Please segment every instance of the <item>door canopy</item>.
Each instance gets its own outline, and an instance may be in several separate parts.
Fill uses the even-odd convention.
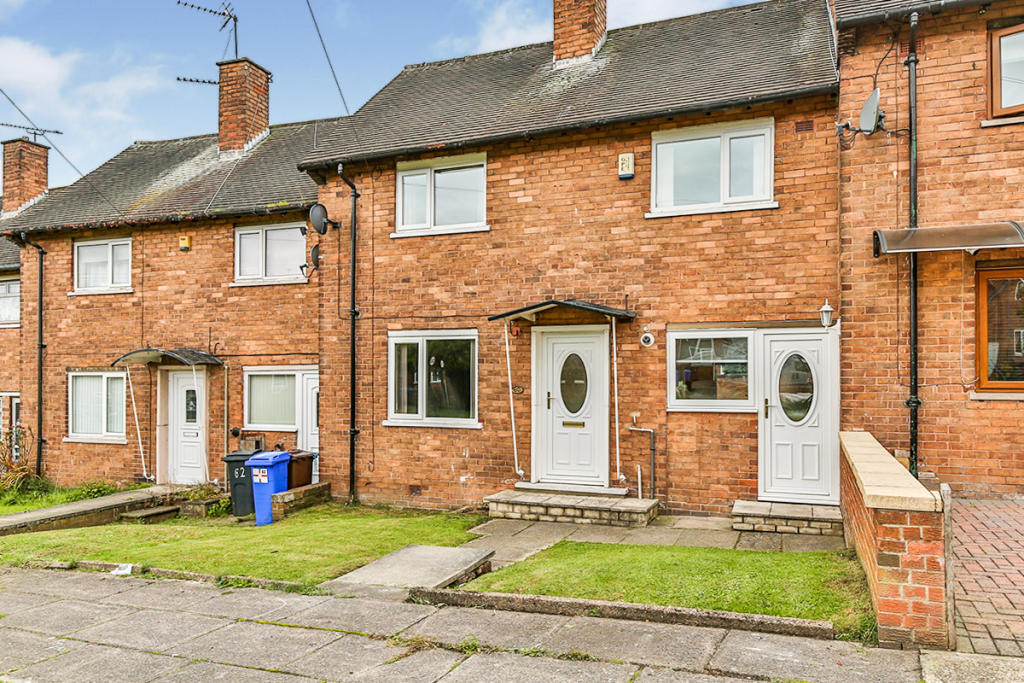
[[[146,365],[154,363],[166,363],[168,358],[174,363],[180,363],[187,366],[208,365],[223,365],[222,361],[214,355],[194,349],[182,348],[171,350],[167,350],[155,348],[146,348],[132,351],[123,355],[110,364],[115,367],[119,364],[130,365]]]
[[[612,318],[629,321],[637,317],[635,312],[610,307],[603,305],[570,298],[571,299],[559,300],[551,299],[488,317],[488,321],[505,321],[519,319],[534,321],[537,313],[550,309],[559,307],[585,311]]]

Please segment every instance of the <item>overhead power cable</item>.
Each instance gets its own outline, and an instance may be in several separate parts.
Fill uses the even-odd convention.
[[[341,100],[346,116],[350,116],[350,112],[347,103],[331,60],[324,40],[321,32],[313,9],[310,0],[306,0],[307,6],[322,48],[324,54],[335,84]]]

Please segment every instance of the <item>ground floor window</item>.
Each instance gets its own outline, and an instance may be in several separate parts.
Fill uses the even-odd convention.
[[[245,429],[250,430],[276,431],[287,432],[299,430],[302,411],[300,389],[303,385],[303,378],[307,376],[317,377],[318,372],[315,368],[293,367],[265,367],[244,369],[244,401]]]
[[[1024,391],[1024,268],[1014,269],[979,271],[977,287],[977,349],[979,390]]]
[[[125,438],[125,378],[123,372],[75,372],[69,374],[69,437],[74,438]]]
[[[749,357],[753,332],[748,330],[720,331],[673,331],[668,333],[668,409],[673,410],[716,411],[745,411],[754,409],[750,378]]]
[[[389,379],[388,422],[394,424],[414,424],[426,426],[477,426],[477,330],[439,330],[435,331],[398,331],[389,333],[388,373]]]

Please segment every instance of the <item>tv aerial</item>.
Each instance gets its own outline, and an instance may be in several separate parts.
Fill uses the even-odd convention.
[[[880,88],[875,88],[867,99],[861,110],[858,123],[859,127],[854,127],[850,121],[840,124],[836,124],[838,134],[841,135],[845,132],[852,132],[855,137],[858,133],[869,136],[878,131],[886,132],[885,125],[885,112],[880,109]]]
[[[234,44],[234,58],[238,59],[239,54],[238,43],[238,16],[229,2],[223,2],[218,9],[213,9],[182,0],[177,0],[176,4],[200,12],[223,18],[219,31],[222,31],[231,24],[231,32]],[[214,80],[193,78],[179,76],[175,79],[180,82],[213,85],[217,85],[220,83]],[[226,44],[225,53],[227,48]]]
[[[24,131],[28,134],[32,135],[33,142],[37,142],[39,135],[44,137],[48,134],[62,134],[62,132],[58,130],[45,129],[32,126],[27,126],[16,124],[6,123],[0,122],[0,127],[5,127],[19,129]]]

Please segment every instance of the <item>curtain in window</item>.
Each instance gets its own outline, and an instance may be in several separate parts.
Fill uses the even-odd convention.
[[[107,377],[106,418],[106,432],[113,434],[125,434],[125,417],[124,413],[125,403],[125,380],[121,377]]]
[[[108,244],[103,244],[81,245],[76,250],[78,283],[77,288],[99,288],[107,286],[107,272]]]
[[[294,374],[262,375],[249,376],[249,424],[296,427],[296,379]]]
[[[265,260],[266,266],[266,277],[301,277],[300,266],[306,262],[305,245],[305,239],[298,228],[266,230]]]
[[[104,377],[95,375],[91,376],[85,375],[71,377],[71,430],[73,434],[96,435],[103,433],[104,421],[103,385]]]

